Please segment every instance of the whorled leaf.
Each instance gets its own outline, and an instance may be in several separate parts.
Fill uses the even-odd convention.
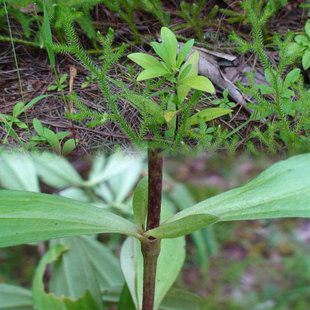
[[[267,169],[251,181],[243,186],[233,189],[203,201],[176,214],[161,225],[175,222],[193,215],[205,214],[212,215],[219,218],[219,221],[232,221],[243,220],[266,219],[286,217],[310,217],[310,154],[301,154],[277,163]]]
[[[137,227],[129,221],[119,216],[96,207],[92,205],[66,198],[54,195],[29,192],[4,190],[0,190],[0,247],[10,246],[25,243],[58,238],[85,234],[104,233],[121,233],[134,236],[137,236]]]

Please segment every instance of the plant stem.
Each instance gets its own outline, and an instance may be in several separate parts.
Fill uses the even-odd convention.
[[[148,148],[148,205],[147,226],[147,230],[154,228],[160,225],[161,202],[162,190],[162,172],[163,164],[162,149],[154,149]],[[155,239],[151,237],[141,241],[141,249],[144,261],[143,284],[143,299],[142,310],[153,310],[154,304],[155,290],[156,274],[157,262],[160,251],[160,239]]]
[[[143,277],[143,297],[142,310],[153,310],[154,304],[155,290],[156,276],[157,262],[160,251],[160,239],[155,239],[151,240],[147,239],[147,240],[141,243],[141,249],[143,256],[144,263],[143,266],[144,270]]]
[[[162,187],[162,171],[163,163],[162,150],[157,148],[158,149],[153,149],[149,148],[148,151],[148,209],[147,226],[147,230],[149,230],[159,226],[160,222],[161,203]]]

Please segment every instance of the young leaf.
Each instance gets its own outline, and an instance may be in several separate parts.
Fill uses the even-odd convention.
[[[244,186],[234,189],[210,198],[180,212],[169,219],[166,223],[178,220],[191,215],[204,213],[219,217],[219,221],[228,221],[258,219],[266,219],[286,217],[310,217],[310,154],[302,154],[277,163],[267,169],[258,176]]]
[[[300,74],[300,70],[299,68],[295,68],[289,72],[286,76],[285,78],[283,87],[286,88],[290,87],[292,84],[292,83],[296,82],[299,78]]]
[[[202,122],[206,122],[228,114],[232,112],[232,110],[227,108],[208,108],[198,112],[192,116],[188,119],[188,126],[191,126],[196,125]]]
[[[215,89],[211,81],[207,78],[203,76],[189,76],[179,82],[192,88],[210,93],[215,93]]]
[[[35,130],[39,136],[43,136],[44,134],[44,128],[42,124],[38,119],[34,118],[33,121],[33,126]]]
[[[158,77],[165,76],[170,73],[162,66],[152,66],[154,67],[150,67],[140,73],[137,78],[137,81],[141,81],[149,79]]]
[[[147,213],[148,199],[148,178],[144,177],[138,184],[135,190],[133,198],[133,206],[134,218],[136,223],[138,227],[143,228],[144,228]]]
[[[205,213],[203,214],[197,214],[185,217],[175,221],[170,221],[167,223],[163,223],[158,227],[148,231],[144,234],[147,236],[151,236],[157,238],[174,238],[186,235],[204,227],[211,224],[215,223],[219,220],[218,217],[214,216]]]
[[[0,302],[1,300],[0,309],[3,310],[33,310],[32,293],[30,290],[22,288],[17,286],[0,283]]]
[[[13,118],[16,118],[21,114],[24,107],[24,103],[23,102],[19,102],[16,104],[15,105],[12,112]]]
[[[162,27],[161,30],[161,39],[169,55],[169,63],[168,63],[170,66],[175,67],[176,65],[176,57],[178,46],[177,40],[174,34],[171,30],[166,27]]]
[[[192,65],[191,64],[187,64],[185,68],[182,71],[181,70],[179,75],[178,78],[179,83],[187,76],[188,76],[189,73],[192,67]]]
[[[305,26],[305,31],[308,37],[310,38],[310,20],[308,19]]]
[[[161,63],[154,57],[150,55],[143,53],[133,53],[127,56],[127,57],[142,67],[142,68],[147,69],[151,67],[162,67]]]
[[[198,72],[199,53],[200,52],[196,51],[190,55],[188,59],[182,66],[179,72],[179,77],[183,77],[181,78],[183,79],[190,76],[197,76]],[[177,90],[177,95],[180,102],[183,102],[187,95],[190,90],[190,87],[184,84],[180,83],[178,83]],[[186,75],[182,73],[188,66],[190,64],[192,66],[191,67],[189,71]]]
[[[302,57],[302,65],[304,70],[307,70],[310,66],[310,49],[307,49],[304,53]]]
[[[104,233],[121,233],[134,236],[137,236],[137,229],[135,225],[127,220],[119,216],[101,209],[89,204],[58,196],[38,193],[18,191],[0,190],[0,247],[10,246],[15,245],[38,241],[85,234]]]
[[[68,154],[75,149],[78,143],[78,140],[76,139],[70,139],[66,141],[63,145],[62,150],[62,154],[64,155]]]
[[[54,310],[54,309],[69,310],[83,309],[88,310],[101,310],[97,306],[92,296],[88,290],[86,291],[84,295],[77,300],[73,300],[65,297],[57,297],[52,293],[46,294],[44,287],[43,278],[45,271],[47,265],[57,260],[67,248],[61,245],[57,245],[54,247],[50,248],[48,252],[44,255],[39,264],[36,270],[33,283],[33,295],[34,305],[35,309]]]
[[[194,44],[194,39],[190,39],[192,40],[189,40],[184,44],[180,50],[177,58],[177,62],[176,64],[177,68],[179,68],[191,50]]]
[[[120,297],[118,304],[118,310],[136,310],[136,308],[132,298],[130,292],[126,283],[125,283],[121,292]]]
[[[154,50],[158,56],[163,59],[165,63],[169,65],[170,61],[170,57],[167,49],[164,45],[157,42],[151,42],[151,45]]]

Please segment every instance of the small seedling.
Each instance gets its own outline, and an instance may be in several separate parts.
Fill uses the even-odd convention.
[[[64,155],[68,154],[76,148],[78,141],[77,139],[70,139],[66,140],[63,144],[63,140],[71,134],[67,131],[55,133],[51,130],[43,126],[41,122],[37,119],[35,118],[33,121],[33,126],[38,136],[33,136],[31,140],[32,140],[32,143],[36,145],[39,142],[47,142],[53,149],[57,154]]]
[[[20,120],[19,117],[40,100],[49,96],[50,95],[42,95],[33,99],[27,104],[25,106],[24,102],[19,102],[15,104],[12,111],[12,115],[1,113],[0,114],[0,123],[4,123],[4,129],[6,133],[6,138],[5,136],[4,141],[6,141],[8,136],[12,136],[17,139],[20,140],[13,128],[13,126],[17,126],[19,128],[24,129],[28,129],[28,124]]]
[[[63,74],[62,76],[46,89],[49,91],[55,91],[55,90],[59,91],[63,90],[63,89],[68,87],[69,86],[65,83],[68,77],[68,74]]]

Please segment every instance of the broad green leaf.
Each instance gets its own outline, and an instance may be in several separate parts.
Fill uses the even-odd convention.
[[[180,210],[184,209],[195,204],[196,202],[188,189],[185,185],[177,182],[174,186],[172,191],[169,191],[169,197],[172,201],[178,208]],[[193,239],[193,241],[197,250],[197,255],[201,270],[205,274],[207,270],[208,266],[208,253],[207,244],[204,239],[203,230],[198,230],[194,232],[189,236]],[[210,226],[205,229],[214,227]]]
[[[295,36],[295,41],[299,44],[304,47],[308,47],[310,42],[309,38],[307,36],[303,35],[299,35]]]
[[[116,287],[122,286],[124,282],[124,278],[121,269],[119,260],[113,252],[106,246],[100,242],[89,236],[79,236],[80,244],[82,244],[85,254],[88,258],[95,271],[96,277],[100,286],[101,291]]]
[[[0,153],[0,187],[5,189],[16,190],[23,190],[35,192],[39,192],[39,182],[36,170],[31,158],[26,152],[20,152],[15,151],[13,152],[9,152],[4,149],[2,149]]]
[[[32,293],[30,290],[22,288],[17,286],[0,283],[0,310],[33,310]]]
[[[178,78],[179,84],[181,84],[181,81],[187,76],[188,76],[189,73],[192,67],[192,65],[191,64],[187,64],[187,65],[182,71],[181,70],[179,75]]]
[[[40,177],[43,181],[45,183],[56,188],[62,188],[68,186],[83,186],[85,182],[73,167],[68,160],[63,157],[57,155],[49,152],[45,152],[41,154],[33,154],[32,158],[33,158],[34,163]]]
[[[125,283],[121,292],[120,297],[118,304],[118,310],[136,310],[136,308],[132,298],[130,292],[126,283]]]
[[[191,68],[189,72],[184,77],[184,78],[188,76],[197,76],[198,74],[198,65],[200,56],[198,51],[194,51],[189,57],[188,60],[184,63],[180,69],[179,74],[179,76],[182,76],[182,71],[186,69],[190,63],[191,67]]]
[[[162,27],[161,30],[160,36],[163,43],[169,55],[169,64],[173,67],[177,66],[176,65],[176,58],[178,46],[178,43],[176,38],[174,34],[171,30],[166,27]]]
[[[192,40],[189,40],[184,44],[180,50],[177,58],[177,62],[176,64],[177,68],[179,68],[191,50],[194,44],[194,39],[190,39]]]
[[[300,70],[299,68],[295,68],[289,72],[286,76],[285,78],[283,87],[286,88],[290,87],[292,84],[292,83],[296,82],[299,78],[300,74]]]
[[[305,25],[305,31],[307,35],[309,38],[310,40],[310,19],[308,19]]]
[[[53,131],[48,128],[44,128],[44,132],[43,137],[45,137],[46,138],[48,142],[51,146],[56,152],[56,153],[60,154],[60,142],[57,136]]]
[[[134,192],[133,201],[133,208],[134,218],[136,223],[139,228],[144,228],[145,226],[145,222],[147,213],[148,201],[148,179],[146,175],[140,182],[139,182]]]
[[[185,237],[180,237],[175,239],[165,239],[161,240],[161,251],[158,260],[155,290],[155,298],[154,309],[157,309],[170,288],[176,279],[183,265],[185,257]],[[138,240],[133,238],[127,238],[122,247],[121,252],[121,265],[125,279],[137,309],[141,310],[142,304],[143,274],[143,260],[140,248],[140,244]],[[171,214],[166,208],[162,208],[162,218],[164,219]]]
[[[15,245],[38,241],[85,234],[106,233],[121,233],[134,236],[137,236],[137,229],[135,225],[127,220],[119,216],[88,204],[55,195],[18,191],[0,190],[0,247]]]
[[[302,57],[302,65],[305,71],[306,70],[310,67],[310,49],[307,49],[304,53]]]
[[[123,171],[117,175],[108,179],[107,186],[110,188],[114,195],[113,200],[115,201],[110,201],[111,203],[118,204],[124,203],[131,194],[134,188],[140,177],[141,172],[143,163],[141,158],[138,156],[131,159],[131,161]]]
[[[277,163],[267,169],[247,184],[210,198],[184,210],[171,217],[166,223],[176,221],[191,215],[204,213],[219,217],[219,221],[253,220],[256,219],[266,219],[286,217],[310,217],[310,154],[301,154]]]
[[[35,130],[39,136],[43,136],[44,134],[44,128],[42,124],[38,119],[34,118],[33,121],[33,126]]]
[[[68,154],[74,150],[78,144],[78,140],[76,139],[70,139],[68,140],[64,143],[62,147],[62,152],[60,152],[64,155]]]
[[[151,67],[161,67],[162,69],[162,65],[161,64],[155,57],[148,54],[142,53],[133,53],[127,56],[127,57],[134,62],[141,66],[142,68],[147,69]]]
[[[133,165],[140,165],[142,158],[138,156],[135,157],[131,156],[127,156],[120,152],[118,152],[106,158],[102,154],[95,157],[89,176],[87,183],[86,181],[87,186],[93,187],[101,183],[116,177],[121,174],[125,173],[126,170]],[[136,163],[139,162],[139,164]]]
[[[137,310],[141,310],[140,303],[142,306],[142,288],[143,282],[142,284],[143,278],[143,260],[139,244],[137,240],[133,238],[127,238],[123,244],[121,249],[120,256],[120,261],[123,274],[129,290],[131,294],[132,298]]]
[[[24,107],[24,103],[22,102],[18,102],[13,108],[13,112],[12,110],[13,114],[12,112],[13,117],[17,117],[21,114]]]
[[[161,310],[202,310],[199,305],[200,301],[201,301],[201,297],[188,291],[177,289],[171,289],[165,297],[159,308]]]
[[[137,81],[141,81],[149,79],[158,77],[165,76],[170,73],[165,69],[165,68],[161,66],[161,67],[156,66],[158,67],[153,66],[155,67],[149,67],[148,69],[144,70],[138,75],[137,80]]]
[[[204,213],[200,214],[196,214],[188,216],[172,222],[163,223],[158,227],[150,230],[145,233],[146,236],[151,236],[157,238],[173,238],[183,236],[193,232],[206,226],[217,222],[220,218]]]
[[[58,297],[51,293],[46,293],[44,287],[43,278],[45,271],[47,265],[59,259],[63,252],[67,250],[67,248],[61,245],[57,245],[54,247],[50,248],[48,252],[44,255],[39,264],[36,270],[33,282],[33,298],[35,309],[53,310],[57,309],[58,310],[99,310],[92,296],[88,290],[87,290],[83,296],[76,300],[73,300],[66,297]]]
[[[200,52],[196,51],[189,56],[188,60],[184,63],[180,69],[179,73],[179,77],[185,78],[191,76],[197,76],[198,72],[199,53]],[[181,83],[178,83],[177,88],[177,95],[180,102],[183,102],[187,95],[190,90],[191,87]],[[189,72],[185,75],[184,76],[183,71],[187,68],[188,68],[189,63],[191,66]]]
[[[57,132],[56,135],[57,139],[60,140],[64,139],[66,137],[70,134],[68,131],[63,131],[61,132]]]
[[[170,57],[169,53],[167,49],[164,45],[157,42],[151,42],[151,45],[158,56],[162,58],[166,63],[166,64],[170,64]]]
[[[189,76],[179,82],[192,88],[210,93],[215,93],[215,89],[211,81],[207,78],[203,76]]]
[[[94,268],[88,258],[87,252],[84,246],[83,238],[77,237],[72,237],[70,238],[64,238],[50,241],[51,246],[60,245],[67,249],[58,260],[51,264],[50,270],[52,276],[49,285],[50,291],[59,297],[65,296],[73,300],[76,300],[85,294],[86,290],[88,290],[93,298],[97,309],[103,309],[101,293]]]
[[[290,43],[287,48],[287,55],[294,55],[298,53],[299,53],[300,50],[303,49],[300,45],[294,42],[292,43]]]
[[[192,116],[188,119],[188,126],[191,126],[199,124],[199,123],[209,121],[228,114],[232,112],[232,110],[227,108],[208,108],[198,112]]]

